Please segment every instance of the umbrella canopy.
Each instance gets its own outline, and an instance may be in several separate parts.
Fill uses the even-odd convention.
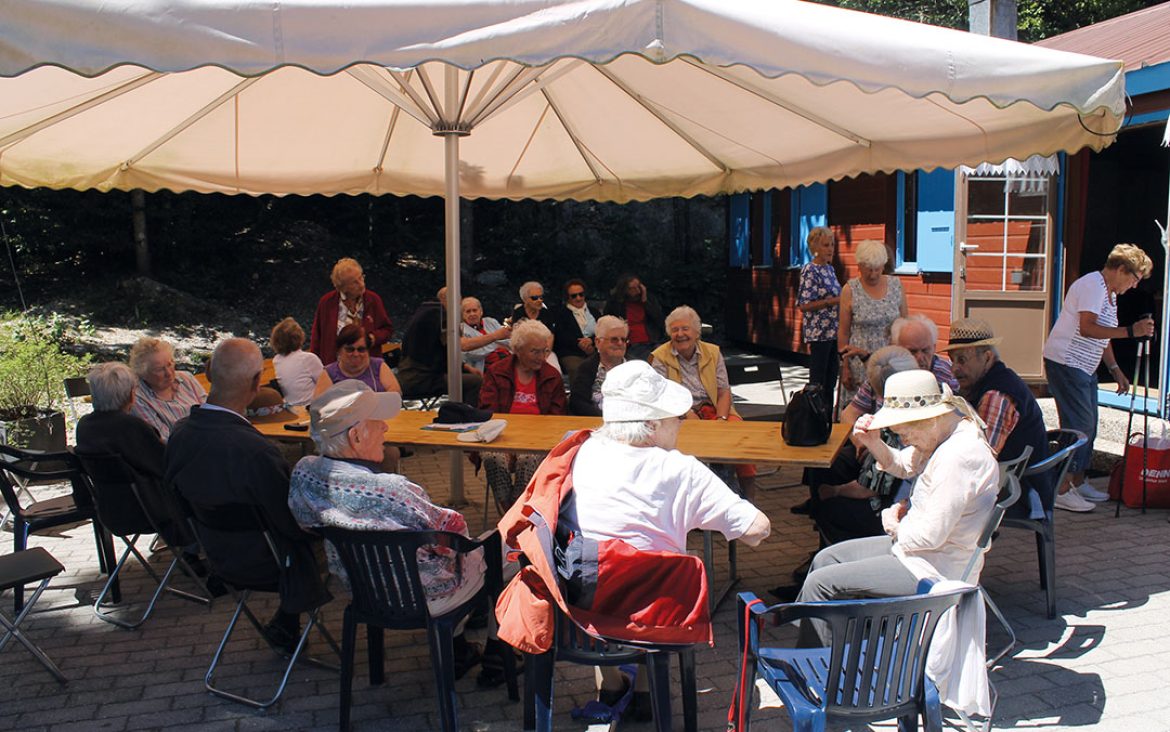
[[[284,194],[378,193],[444,195],[448,181],[442,133],[466,134],[459,148],[458,186],[463,197],[637,200],[788,186],[878,171],[968,165],[1108,145],[1124,114],[1122,64],[794,0],[367,0],[342,4],[317,0],[277,3],[242,0],[7,0],[0,35],[0,77],[0,112],[0,185]]]

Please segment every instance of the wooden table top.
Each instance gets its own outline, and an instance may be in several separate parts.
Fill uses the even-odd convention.
[[[272,359],[264,359],[260,383],[262,387],[276,378],[275,370]],[[206,391],[210,392],[210,383],[208,379],[206,371],[194,374],[195,378]]]
[[[849,425],[834,425],[828,444],[812,447],[792,447],[783,443],[778,422],[733,422],[685,420],[680,431],[678,450],[706,462],[785,466],[828,467],[849,433]],[[432,422],[436,413],[432,411],[403,411],[387,423],[386,444],[497,452],[546,452],[562,440],[568,431],[600,427],[601,418],[524,415],[495,415],[509,423],[505,431],[493,443],[468,443],[458,441],[456,433],[420,429]],[[288,440],[309,440],[309,433],[284,429],[285,424],[307,419],[302,407],[295,413],[284,413],[254,420],[255,427],[268,438]]]

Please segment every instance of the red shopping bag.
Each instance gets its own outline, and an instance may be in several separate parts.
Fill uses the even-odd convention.
[[[1126,446],[1125,458],[1113,471],[1109,487],[1110,499],[1115,500],[1120,496],[1126,506],[1132,508],[1142,508],[1144,495],[1144,506],[1148,508],[1170,508],[1170,437],[1146,436],[1141,433],[1133,433]]]

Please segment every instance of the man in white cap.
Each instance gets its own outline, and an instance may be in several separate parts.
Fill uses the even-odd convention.
[[[395,392],[373,392],[367,384],[356,380],[342,380],[315,398],[310,405],[310,433],[320,455],[303,457],[292,472],[288,503],[293,516],[304,529],[325,526],[374,531],[415,530],[447,531],[469,536],[466,521],[459,512],[433,504],[425,489],[399,474],[383,472],[382,465],[386,422],[401,410],[401,395]],[[461,561],[438,551],[420,553],[419,570],[431,615],[441,615],[475,595],[483,585],[485,570],[482,552],[465,555]],[[458,677],[477,660],[480,653],[459,634],[454,642]],[[344,571],[333,547],[325,543],[331,573],[345,581]]]
[[[999,473],[996,457],[986,441],[981,421],[967,402],[939,384],[931,371],[911,370],[893,374],[886,382],[883,407],[874,415],[862,416],[854,425],[853,435],[874,454],[880,468],[903,478],[917,477],[910,499],[886,508],[881,517],[887,535],[849,540],[823,549],[816,555],[796,601],[807,602],[863,597],[887,597],[915,594],[920,579],[959,579],[972,556],[998,493]],[[798,644],[804,647],[825,645],[816,622],[802,622]],[[880,429],[890,427],[907,447],[897,452],[881,441]],[[983,559],[979,557],[968,582],[978,583]]]

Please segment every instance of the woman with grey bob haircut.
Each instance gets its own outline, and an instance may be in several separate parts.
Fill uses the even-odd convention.
[[[95,412],[121,411],[126,409],[132,401],[138,378],[128,366],[119,362],[107,362],[90,367],[86,377],[91,393],[91,401]]]

